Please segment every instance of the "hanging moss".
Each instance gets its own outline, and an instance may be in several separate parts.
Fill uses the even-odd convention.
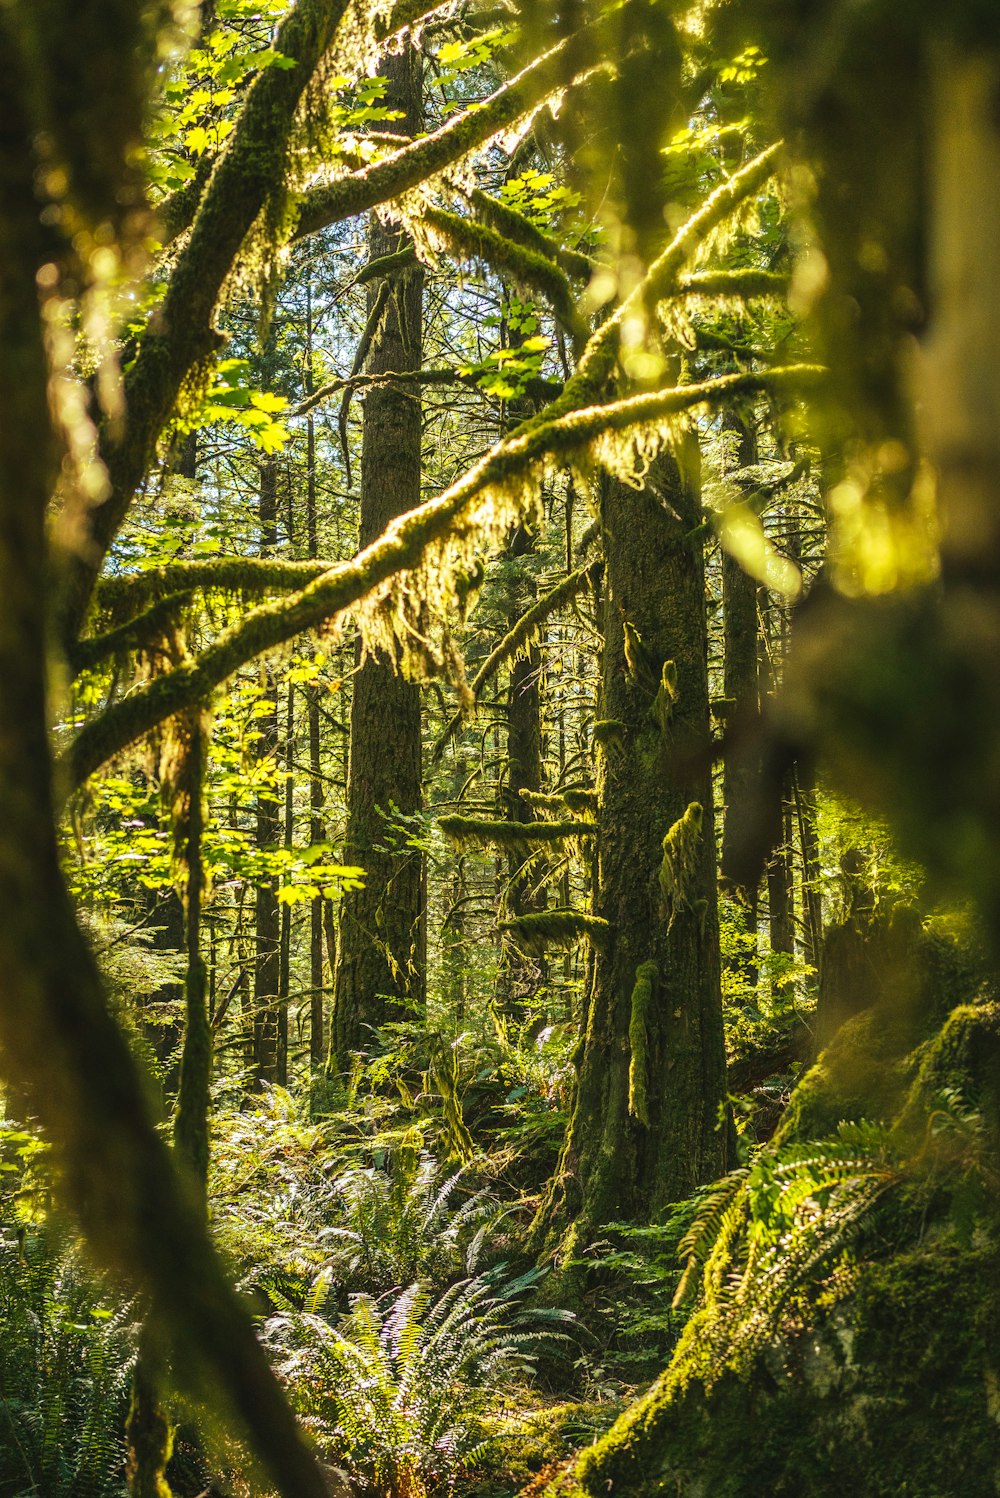
[[[567,947],[584,938],[597,948],[604,946],[610,929],[608,922],[599,917],[566,909],[553,909],[498,923],[498,929],[515,937],[521,946],[530,951],[543,954],[549,946]]]
[[[662,734],[666,735],[674,708],[679,698],[677,666],[673,660],[668,660],[662,665],[660,681],[650,714]]]
[[[659,976],[657,964],[649,959],[637,968],[635,984],[632,991],[629,1030],[630,1061],[629,1068],[629,1091],[628,1112],[645,1126],[649,1126],[647,1087],[647,1019],[653,999],[653,992]]]
[[[739,268],[730,270],[710,270],[698,271],[681,276],[678,281],[678,292],[685,295],[719,299],[737,298],[742,301],[761,299],[781,299],[787,294],[790,282],[788,275],[754,268]]]
[[[474,819],[452,815],[438,818],[438,825],[458,848],[472,848],[488,845],[528,851],[538,847],[557,844],[567,840],[593,837],[597,830],[596,823],[583,820],[523,823],[488,819]]]
[[[703,809],[699,803],[691,802],[680,819],[671,826],[662,839],[662,857],[659,875],[659,884],[664,915],[671,924],[679,908],[690,908],[690,895],[696,875],[698,854],[702,835]]]
[[[477,187],[469,196],[469,200],[478,215],[506,238],[554,262],[570,277],[588,281],[595,268],[595,262],[585,254],[562,246],[554,236],[543,231],[517,210]]]
[[[521,790],[519,794],[531,807],[545,815],[558,816],[568,810],[578,816],[597,815],[598,799],[595,791],[584,788],[568,788],[564,790],[549,793]]]
[[[432,206],[423,213],[424,224],[456,258],[480,261],[488,265],[503,278],[524,289],[541,293],[549,303],[557,317],[580,347],[585,340],[585,326],[577,310],[572,288],[564,272],[546,253],[513,241],[494,228]]]

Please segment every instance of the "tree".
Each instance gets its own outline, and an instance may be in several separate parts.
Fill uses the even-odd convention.
[[[421,854],[405,837],[405,819],[420,810],[422,796],[420,688],[399,674],[391,646],[360,662],[353,687],[345,860],[366,867],[365,885],[344,897],[331,1044],[331,1065],[346,1067],[351,1053],[370,1049],[377,1026],[423,1008],[425,985],[424,885]],[[420,501],[422,428],[419,386],[375,385],[366,396],[361,471],[360,547],[375,542],[393,519],[415,507]],[[371,344],[366,369],[371,376],[420,372],[422,360],[422,270],[406,256],[411,244],[395,225],[384,226],[373,214],[369,238],[370,263],[402,258],[405,268],[376,277],[369,283],[368,318],[363,342]],[[395,127],[401,135],[415,137],[422,124],[421,58],[409,46],[383,63],[387,80],[386,107],[401,116]]]
[[[546,1229],[570,1228],[564,1248],[586,1244],[608,1220],[644,1221],[725,1169],[725,1079],[719,970],[713,795],[707,757],[708,685],[696,446],[691,442],[679,460],[661,457],[638,493],[611,479],[600,488],[600,520],[605,560],[604,641],[600,718],[595,727],[598,774],[597,950],[587,1008],[574,1111],[551,1200],[541,1210]],[[678,772],[685,758],[699,769]]]

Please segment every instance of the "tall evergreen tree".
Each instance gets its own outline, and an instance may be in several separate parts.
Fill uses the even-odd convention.
[[[365,659],[354,676],[344,861],[366,869],[365,887],[346,894],[342,906],[331,1042],[331,1065],[343,1065],[351,1052],[369,1049],[374,1028],[424,1005],[424,899],[422,858],[394,818],[418,812],[422,801],[420,687],[397,674],[395,661],[378,654]],[[417,386],[388,383],[371,389],[364,401],[359,544],[362,548],[381,535],[391,520],[419,504],[421,476],[421,406]],[[422,357],[422,270],[412,264],[372,279],[368,294],[369,375],[419,371]],[[402,115],[390,127],[402,135],[414,136],[421,127],[421,57],[408,46],[382,64],[387,82],[386,105]],[[393,255],[410,243],[397,224],[385,225],[373,214],[368,239],[371,262]]]

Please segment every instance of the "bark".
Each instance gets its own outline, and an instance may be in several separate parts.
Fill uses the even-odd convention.
[[[639,494],[610,479],[603,482],[601,519],[607,570],[601,719],[615,727],[602,733],[598,761],[599,828],[597,914],[610,923],[607,941],[598,949],[587,1007],[575,1103],[559,1171],[534,1231],[542,1244],[571,1224],[562,1248],[583,1247],[608,1220],[647,1221],[668,1203],[681,1199],[725,1168],[726,1132],[720,1123],[726,1090],[720,986],[712,786],[708,763],[708,686],[703,564],[695,451],[685,452],[686,473],[664,456]],[[690,850],[690,866],[668,902],[661,887],[664,838],[694,803],[702,807],[700,830]],[[674,663],[675,699],[665,703],[660,685],[666,662]]]
[[[366,868],[365,887],[343,897],[330,1053],[331,1067],[345,1066],[351,1053],[370,1049],[376,1027],[424,1007],[422,858],[391,823],[395,812],[408,815],[420,809],[422,796],[420,688],[397,674],[396,662],[380,655],[367,658],[355,675],[352,705],[344,861]],[[373,389],[365,399],[362,455],[360,541],[362,549],[381,535],[390,521],[419,504],[421,471],[421,408],[418,393],[386,387]],[[417,370],[421,362],[422,271],[411,266],[369,285],[369,310],[389,286],[385,313],[373,339],[368,371]],[[388,80],[387,103],[404,113],[395,128],[411,137],[421,127],[419,54],[410,49],[382,64]],[[372,220],[369,237],[371,259],[394,253],[407,241],[399,229]]]
[[[259,1084],[279,1081],[279,1046],[280,908],[273,879],[260,877],[255,889],[255,945],[253,1002],[254,1072]],[[270,709],[256,721],[257,739],[254,752],[264,771],[274,764],[278,750],[278,726],[276,686],[271,670],[265,666],[262,670],[263,701],[272,703]],[[277,464],[270,458],[260,464],[259,512],[261,553],[265,555],[275,547],[277,536]],[[277,790],[269,784],[258,788],[256,799],[256,845],[260,853],[277,848],[282,836]]]
[[[721,865],[724,878],[739,858],[739,851],[747,846],[761,792],[761,765],[753,734],[749,732],[741,742],[741,729],[752,723],[759,708],[758,655],[758,618],[756,582],[724,548],[722,552],[722,581],[724,637],[724,694],[727,705],[727,721],[734,738],[724,760],[723,779],[724,813]],[[737,413],[726,413],[724,428],[740,433],[736,464],[740,470],[757,462],[757,441],[752,423]],[[732,886],[738,898],[736,908],[744,911],[745,930],[757,941],[758,887],[743,885]],[[745,964],[747,981],[754,987],[757,980],[756,946]]]

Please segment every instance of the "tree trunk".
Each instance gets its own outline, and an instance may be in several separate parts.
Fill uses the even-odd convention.
[[[370,1049],[374,1028],[424,1007],[422,858],[392,821],[394,813],[411,814],[421,807],[421,719],[419,686],[396,675],[395,662],[379,655],[366,660],[354,677],[344,859],[367,870],[364,889],[346,893],[342,905],[330,1061],[333,1070],[345,1065],[350,1053]],[[421,472],[421,405],[415,390],[386,387],[373,389],[365,399],[361,483],[360,547],[377,538],[393,518],[419,503]],[[411,267],[390,276],[385,314],[373,338],[368,373],[415,370],[421,365],[422,271]],[[405,116],[387,127],[411,136],[420,128],[420,59],[412,48],[399,55],[386,58],[381,69],[388,80],[386,104]],[[369,234],[369,255],[373,261],[396,251],[407,241],[395,227],[385,227],[373,216]],[[371,313],[384,281],[377,277],[370,285],[368,306]]]
[[[532,645],[526,658],[518,658],[511,667],[507,704],[507,777],[504,799],[504,815],[509,822],[527,823],[535,820],[536,812],[523,793],[540,791],[542,782],[542,750],[540,684],[541,654],[537,645]],[[503,1011],[515,1017],[523,1017],[525,1002],[544,980],[544,960],[518,949],[514,941],[504,944],[497,994]],[[517,851],[508,856],[504,903],[511,918],[544,910],[546,903],[545,887],[537,888],[537,875],[523,872],[524,857]],[[536,589],[526,576],[511,578],[506,628],[512,629],[535,598]],[[534,537],[520,525],[510,539],[508,554],[511,559],[523,558],[534,551]]]
[[[696,474],[697,452],[692,443],[683,476],[673,458],[663,456],[638,494],[613,479],[601,484],[606,588],[601,723],[597,726],[599,819],[597,914],[608,922],[607,939],[597,955],[588,1002],[575,1105],[556,1182],[535,1228],[543,1244],[567,1227],[562,1250],[582,1247],[610,1219],[644,1222],[726,1168],[726,1132],[722,1116],[726,1092],[720,983],[712,786],[708,762],[708,684],[703,562]]]
[[[256,887],[255,955],[254,968],[254,1071],[258,1083],[278,1081],[279,1054],[280,909],[273,879],[261,878]],[[261,556],[272,553],[277,537],[277,465],[272,458],[260,464],[259,514]],[[265,665],[262,669],[262,682],[266,700],[272,704],[271,709],[257,720],[256,754],[259,761],[273,763],[278,749],[278,725],[276,687],[271,670]],[[265,784],[258,790],[256,800],[256,843],[259,851],[277,848],[281,835],[279,804],[274,786]]]

